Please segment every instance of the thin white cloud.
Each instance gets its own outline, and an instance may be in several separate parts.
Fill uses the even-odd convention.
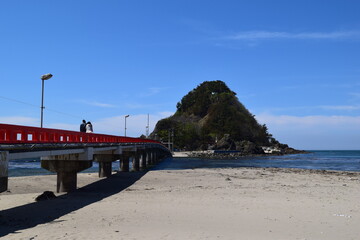
[[[137,103],[134,102],[130,103],[124,103],[124,108],[133,109],[151,109],[155,107],[161,107],[165,105],[164,103],[156,104],[151,104]]]
[[[319,108],[326,110],[331,110],[350,111],[359,110],[360,108],[360,106],[356,105],[332,105],[334,106],[329,105],[327,106],[319,106]]]
[[[73,131],[79,131],[79,125],[81,124],[74,124],[58,123],[50,123],[52,124],[48,124],[45,126],[46,128],[61,129]]]
[[[148,91],[140,92],[139,96],[142,97],[148,97],[160,94],[163,91],[168,89],[168,87],[151,87],[146,90]]]
[[[77,102],[81,102],[80,103],[92,106],[104,108],[117,108],[117,106],[112,104],[104,103],[96,101],[81,100],[77,100]]]
[[[357,93],[353,92],[348,94],[354,99],[360,99],[360,93]]]
[[[350,83],[334,84],[317,84],[311,83],[313,84],[289,85],[281,86],[282,89],[305,89],[324,88],[330,88],[334,89],[343,88],[354,88],[359,86],[360,85],[356,83],[354,84]],[[314,81],[321,79],[332,78],[328,76],[314,76],[312,77],[301,77],[301,79],[307,79],[307,80],[311,79]],[[336,79],[341,79],[348,78],[348,76],[336,76],[335,75]],[[351,93],[348,95],[357,95]]]
[[[88,102],[89,105],[100,107],[105,108],[116,108],[116,106],[111,104],[97,102],[95,101],[91,102]]]
[[[280,112],[298,110],[302,110],[300,111],[307,110],[313,110],[332,111],[348,111],[346,112],[356,111],[360,110],[360,105],[320,105],[316,106],[305,106],[285,107],[271,108],[267,109],[268,114],[269,113],[276,112]]]
[[[0,123],[9,124],[19,125],[30,126],[34,126],[38,127],[40,124],[39,119],[35,118],[19,116],[10,116],[6,117],[0,117]]]
[[[148,89],[148,93],[144,95],[148,96],[152,96],[157,94],[161,92],[164,88],[154,87]]]
[[[259,122],[267,124],[284,125],[293,125],[294,127],[317,126],[332,126],[336,125],[340,127],[356,126],[356,128],[360,129],[360,116],[343,116],[339,115],[329,116],[322,116],[318,115],[308,116],[301,116],[279,115],[261,114],[256,116]]]
[[[131,109],[137,109],[148,108],[154,105],[145,104],[135,103],[126,103],[125,106],[126,108]]]
[[[112,117],[99,119],[92,121],[93,127],[95,133],[104,134],[123,136],[125,135],[125,115],[121,115]],[[127,136],[134,137],[138,137],[142,135],[146,135],[146,129],[148,121],[148,114],[137,114],[135,115],[129,114],[126,124],[127,132]],[[160,112],[155,114],[149,114],[149,134],[153,131],[157,122],[162,119],[166,118],[174,114],[174,112]],[[79,131],[79,124],[56,123],[52,123],[45,126],[47,128],[61,129],[75,131]],[[9,121],[9,118],[0,118],[0,122],[4,120],[4,123],[11,124],[25,125],[30,126],[34,126],[38,127],[39,123],[38,119],[34,119],[34,124],[26,124],[26,118],[20,117],[14,118],[14,121]]]
[[[360,116],[343,116],[339,115],[329,116],[301,116],[258,114],[256,117],[260,124],[266,124],[271,134],[281,142],[293,147],[300,149],[339,149],[337,150],[346,149],[360,149],[360,136],[358,133],[360,130]]]
[[[260,31],[244,31],[246,32],[241,32],[225,37],[225,39],[236,40],[258,40],[283,39],[306,40],[332,40],[353,39],[360,39],[360,31],[346,31],[324,32],[304,32],[298,33],[282,32]]]
[[[165,88],[153,87],[151,88],[149,88],[149,94],[152,95],[158,94],[162,89],[163,89]]]
[[[125,116],[116,116],[108,118],[100,119],[92,122],[94,128],[94,132],[115,135],[119,135],[124,136],[125,132]],[[142,135],[146,135],[146,129],[148,118],[148,114],[139,114],[135,115],[129,114],[130,116],[126,120],[127,136],[138,137]],[[158,113],[149,115],[149,134],[153,131],[155,126],[158,121],[162,119],[170,116],[175,113],[169,112],[162,112]]]

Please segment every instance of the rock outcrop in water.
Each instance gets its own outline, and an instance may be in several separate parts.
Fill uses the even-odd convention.
[[[266,125],[259,124],[255,118],[236,97],[236,93],[230,90],[224,82],[218,80],[204,82],[191,91],[185,96],[181,100],[177,105],[177,110],[175,114],[165,119],[160,120],[156,125],[155,130],[151,133],[150,137],[161,141],[174,143],[173,147],[176,149],[189,151],[202,150],[228,150],[236,151],[243,155],[252,154],[264,154],[266,149],[269,151],[277,149],[279,153],[285,153],[291,149],[287,145],[279,143],[268,131]]]

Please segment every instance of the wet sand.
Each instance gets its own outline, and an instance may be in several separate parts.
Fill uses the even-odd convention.
[[[167,170],[142,172],[117,173],[107,179],[99,179],[96,174],[78,174],[79,189],[75,192],[67,194],[58,194],[56,199],[39,202],[35,202],[35,198],[44,191],[54,191],[56,186],[56,175],[9,178],[10,192],[0,193],[0,236],[4,239],[256,239],[318,239],[335,240],[360,239],[360,173],[355,173],[286,169],[240,168],[237,169],[221,169]]]

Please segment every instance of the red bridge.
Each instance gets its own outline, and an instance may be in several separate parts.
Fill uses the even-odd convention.
[[[149,139],[115,136],[111,135],[88,133],[84,133],[72,131],[3,124],[0,124],[0,192],[6,191],[8,184],[8,166],[9,160],[28,158],[41,158],[41,166],[50,171],[57,173],[57,192],[68,192],[76,189],[77,172],[84,170],[91,167],[94,160],[99,163],[99,177],[111,177],[113,161],[120,160],[120,171],[129,171],[129,161],[132,160],[133,171],[139,171],[157,163],[166,157],[171,156],[169,149],[157,141]]]

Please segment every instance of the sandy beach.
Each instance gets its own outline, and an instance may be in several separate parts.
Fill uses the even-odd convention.
[[[67,194],[57,194],[57,199],[35,202],[35,198],[44,191],[55,191],[56,175],[9,178],[9,192],[0,193],[0,235],[2,239],[180,239],[274,239],[280,240],[303,239],[347,240],[360,238],[360,173],[331,172],[307,170],[280,169],[240,168],[238,169],[196,169],[169,171],[169,170],[142,172],[118,173],[107,179],[99,179],[96,174],[78,174],[79,189],[75,192]]]

